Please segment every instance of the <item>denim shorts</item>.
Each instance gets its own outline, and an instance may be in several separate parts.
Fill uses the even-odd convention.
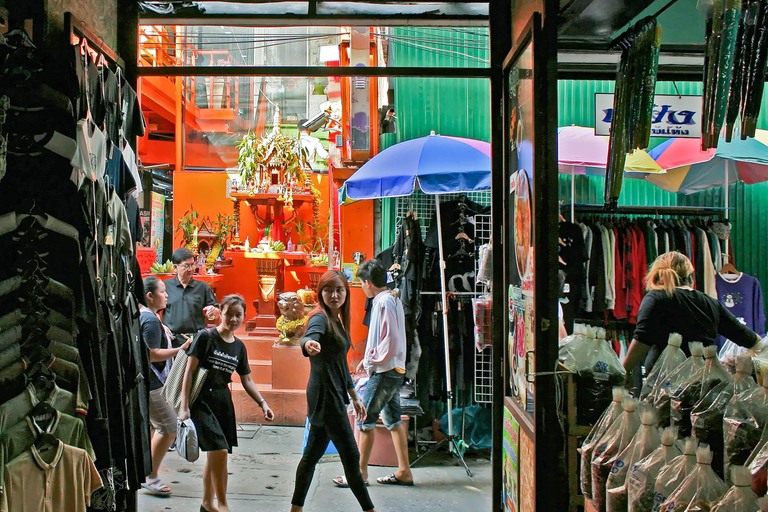
[[[363,430],[373,430],[381,413],[383,424],[391,431],[402,423],[401,417],[400,390],[405,377],[394,369],[386,372],[373,374],[368,381],[362,401],[366,408],[367,414],[365,421],[358,423],[358,429]]]

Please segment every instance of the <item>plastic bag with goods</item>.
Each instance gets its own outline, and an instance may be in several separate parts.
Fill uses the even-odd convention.
[[[684,480],[695,468],[697,464],[696,456],[697,448],[699,443],[697,439],[692,437],[685,438],[683,453],[661,469],[655,482],[654,495],[654,503],[652,512],[660,512],[662,504],[680,485]]]
[[[583,340],[586,336],[587,327],[582,324],[574,324],[573,334],[568,335],[559,340],[559,347],[560,349],[564,346],[578,339]]]
[[[721,499],[729,489],[722,479],[714,473],[711,467],[712,455],[710,448],[704,444],[700,444],[697,450],[697,464],[695,468],[672,494],[662,503],[660,510],[664,512],[684,512],[689,509],[689,505],[693,504],[701,510],[706,510]]]
[[[614,387],[612,391],[613,401],[603,413],[598,421],[593,427],[580,448],[581,462],[580,474],[581,490],[585,498],[591,500],[592,498],[592,481],[591,464],[593,457],[594,450],[602,437],[615,421],[623,412],[622,399],[627,396],[627,390],[622,387]]]
[[[768,485],[768,428],[764,428],[761,439],[757,446],[750,455],[745,464],[751,471],[752,487],[753,491],[759,495],[765,495]]]
[[[708,391],[722,383],[730,383],[732,379],[731,374],[724,369],[717,357],[717,347],[712,345],[704,348],[705,364],[699,370],[682,381],[677,389],[673,390],[670,405],[671,423],[679,427],[679,435],[684,437],[691,434],[691,413],[694,407],[698,402]]]
[[[732,466],[731,470],[731,474],[734,484],[722,499],[711,510],[711,512],[751,512],[759,510],[757,502],[758,496],[751,490],[751,474],[749,468],[742,466]]]
[[[692,432],[701,442],[709,444],[713,454],[713,460],[712,467],[719,476],[724,476],[723,462],[724,458],[723,421],[726,408],[732,397],[750,389],[754,389],[758,386],[752,377],[752,359],[746,355],[741,355],[736,358],[736,373],[731,382],[723,381],[717,386],[709,390],[694,407],[691,413]]]
[[[654,364],[641,389],[640,399],[645,400],[654,390],[657,386],[663,386],[667,377],[678,367],[686,361],[686,356],[681,348],[682,342],[682,336],[677,333],[671,333],[668,340],[668,344]]]
[[[655,412],[652,406],[648,404],[640,404],[639,409],[641,425],[627,447],[616,457],[606,484],[606,506],[607,512],[628,512],[628,477],[630,468],[637,462],[645,457],[659,447],[661,441],[659,431],[656,427]]]
[[[651,396],[653,402],[656,407],[659,426],[662,427],[670,426],[671,422],[670,415],[670,403],[672,395],[687,379],[693,375],[704,366],[703,353],[703,345],[699,342],[690,342],[689,347],[691,355],[684,363],[671,372],[664,382],[657,382],[657,385]]]
[[[661,445],[649,455],[635,463],[630,469],[627,479],[628,501],[628,512],[649,512],[653,510],[656,479],[663,467],[670,463],[673,459],[681,454],[676,442],[678,427],[668,427],[663,430],[661,437]]]
[[[620,386],[624,384],[626,372],[611,345],[606,342],[606,330],[601,328],[587,327],[587,337],[583,340],[574,340],[561,348],[559,354],[560,362],[570,373],[575,373],[577,418],[577,422],[582,425],[593,425],[610,403],[614,386]]]
[[[726,408],[723,423],[723,428],[725,451],[725,474],[730,475],[729,466],[734,465],[745,465],[748,459],[760,442],[764,428],[768,422],[768,378],[761,378],[762,385],[733,396]]]
[[[599,512],[606,512],[606,488],[607,480],[616,459],[629,444],[640,425],[640,420],[637,410],[638,401],[627,396],[622,401],[624,412],[609,428],[597,444],[593,455],[591,473],[592,471],[592,503]]]
[[[474,332],[476,349],[480,352],[492,344],[492,337],[491,310],[492,302],[490,296],[484,295],[472,300],[473,306],[474,324],[475,322]]]
[[[736,372],[736,357],[747,352],[747,348],[737,345],[730,340],[726,339],[718,353],[718,357],[723,365],[729,372],[734,373]]]

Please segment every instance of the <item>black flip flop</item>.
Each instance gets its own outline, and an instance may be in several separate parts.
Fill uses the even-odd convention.
[[[413,481],[409,482],[402,481],[398,479],[394,473],[383,477],[376,478],[376,481],[381,484],[388,485],[414,486],[415,485]]]

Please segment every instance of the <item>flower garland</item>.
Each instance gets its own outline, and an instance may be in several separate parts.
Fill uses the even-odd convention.
[[[276,323],[276,328],[284,333],[288,333],[296,331],[298,327],[303,327],[307,322],[307,316],[294,320],[287,320],[283,314],[278,319]]]

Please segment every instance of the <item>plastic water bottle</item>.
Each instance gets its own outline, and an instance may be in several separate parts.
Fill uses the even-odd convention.
[[[292,242],[292,238],[289,238],[289,240],[287,244],[287,251],[289,252],[293,252],[294,250],[294,245]]]

